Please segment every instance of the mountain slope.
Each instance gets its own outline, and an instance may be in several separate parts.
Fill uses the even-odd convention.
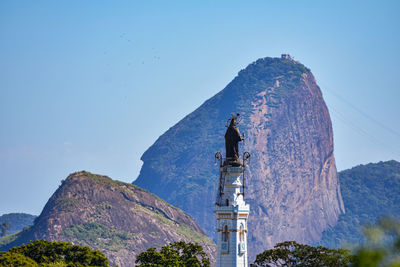
[[[0,218],[0,224],[7,222],[11,225],[7,233],[10,234],[20,231],[25,227],[33,224],[34,220],[37,216],[32,215],[24,213],[11,213],[7,214],[3,214]]]
[[[217,190],[218,170],[214,163],[214,152],[223,151],[224,143],[225,123],[232,113],[240,113],[244,121],[238,126],[246,135],[246,147],[239,150],[251,152],[246,201],[250,203],[249,234],[249,248],[250,258],[267,248],[271,247],[277,242],[288,240],[311,243],[319,240],[323,231],[336,224],[338,217],[344,210],[340,193],[333,151],[333,141],[331,121],[320,90],[311,72],[301,64],[290,59],[276,58],[264,58],[258,60],[239,72],[238,76],[221,91],[164,133],[142,156],[143,165],[139,177],[134,183],[154,193],[187,212],[199,223],[209,236],[215,236],[215,217],[212,212]]]
[[[211,260],[214,255],[215,245],[203,233],[200,227],[186,214],[157,197],[136,186],[113,180],[105,176],[95,175],[88,172],[77,172],[68,177],[51,197],[33,226],[28,229],[0,240],[0,250],[4,250],[16,245],[38,239],[65,241],[70,241],[82,245],[88,245],[105,253],[112,263],[121,266],[133,266],[137,254],[151,247],[160,247],[169,242],[180,240],[198,242],[204,246],[206,252],[211,256]]]
[[[346,214],[341,215],[336,226],[324,232],[323,237],[319,244],[330,247],[339,247],[348,244],[357,244],[363,241],[362,230],[361,226],[375,223],[378,218],[385,216],[400,217],[400,162],[393,160],[389,161],[356,166],[350,169],[339,172],[339,177],[341,185],[343,199],[346,206]]]

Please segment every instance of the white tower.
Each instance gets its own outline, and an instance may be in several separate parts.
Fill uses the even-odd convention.
[[[242,159],[239,158],[239,148],[238,143],[244,140],[244,135],[242,136],[235,125],[241,121],[240,114],[232,116],[227,122],[226,127],[230,121],[225,137],[226,159],[223,159],[221,152],[217,152],[215,156],[219,161],[220,174],[219,181],[219,190],[214,210],[217,218],[217,267],[230,267],[237,266],[248,267],[247,246],[247,221],[250,209],[249,205],[244,202],[246,165],[250,156],[249,152],[245,152]]]
[[[239,266],[248,267],[247,252],[247,221],[249,213],[249,205],[244,202],[242,188],[242,184],[240,180],[241,175],[244,173],[244,166],[239,166],[235,167],[231,166],[222,166],[220,171],[221,171],[222,180],[225,189],[217,201],[214,211],[216,213],[217,221],[217,267]]]

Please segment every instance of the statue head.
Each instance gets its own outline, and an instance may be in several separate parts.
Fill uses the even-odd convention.
[[[227,127],[228,121],[230,121],[229,127],[236,127],[236,124],[240,122],[241,120],[240,114],[238,112],[235,116],[233,113],[230,119],[229,118],[226,124]]]

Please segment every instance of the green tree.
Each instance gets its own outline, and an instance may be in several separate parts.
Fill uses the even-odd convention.
[[[34,261],[28,257],[25,256],[17,253],[16,253],[5,252],[0,254],[0,266],[19,267],[27,266],[28,267],[34,267],[39,265]]]
[[[25,266],[17,262],[32,261],[38,265],[45,266],[95,266],[108,267],[109,263],[108,260],[103,253],[97,250],[93,250],[88,247],[77,245],[73,245],[67,242],[61,242],[41,240],[32,241],[27,245],[23,245],[11,248],[9,251],[0,255],[0,266]],[[13,265],[8,263],[14,261]],[[25,265],[28,266],[36,266],[34,265]],[[1,264],[4,262],[9,264]]]
[[[7,232],[11,226],[8,222],[4,222],[0,224],[1,236],[2,237],[8,234],[7,233]]]
[[[289,267],[292,266],[323,266],[332,267],[349,266],[353,260],[353,256],[349,254],[347,250],[341,249],[329,249],[321,246],[315,247],[307,245],[299,244],[294,241],[286,241],[275,245],[273,249],[267,250],[262,253],[257,255],[255,262],[250,266],[254,267],[285,266]]]
[[[141,267],[152,267],[159,266],[170,267],[174,266],[178,267],[182,266],[205,267],[210,267],[210,262],[206,254],[203,249],[199,244],[187,243],[181,241],[173,243],[163,246],[158,252],[155,248],[151,248],[146,251],[139,254],[136,261]]]
[[[354,264],[353,267],[373,267],[377,266],[400,267],[400,221],[386,218],[382,218],[376,225],[364,228],[364,234],[367,238],[367,242],[357,250]]]

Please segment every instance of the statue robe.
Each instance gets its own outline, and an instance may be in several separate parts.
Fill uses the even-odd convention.
[[[228,128],[225,135],[225,137],[226,157],[228,161],[236,161],[239,157],[239,155],[238,142],[242,141],[242,138],[238,128],[233,124],[235,123],[231,123]]]

